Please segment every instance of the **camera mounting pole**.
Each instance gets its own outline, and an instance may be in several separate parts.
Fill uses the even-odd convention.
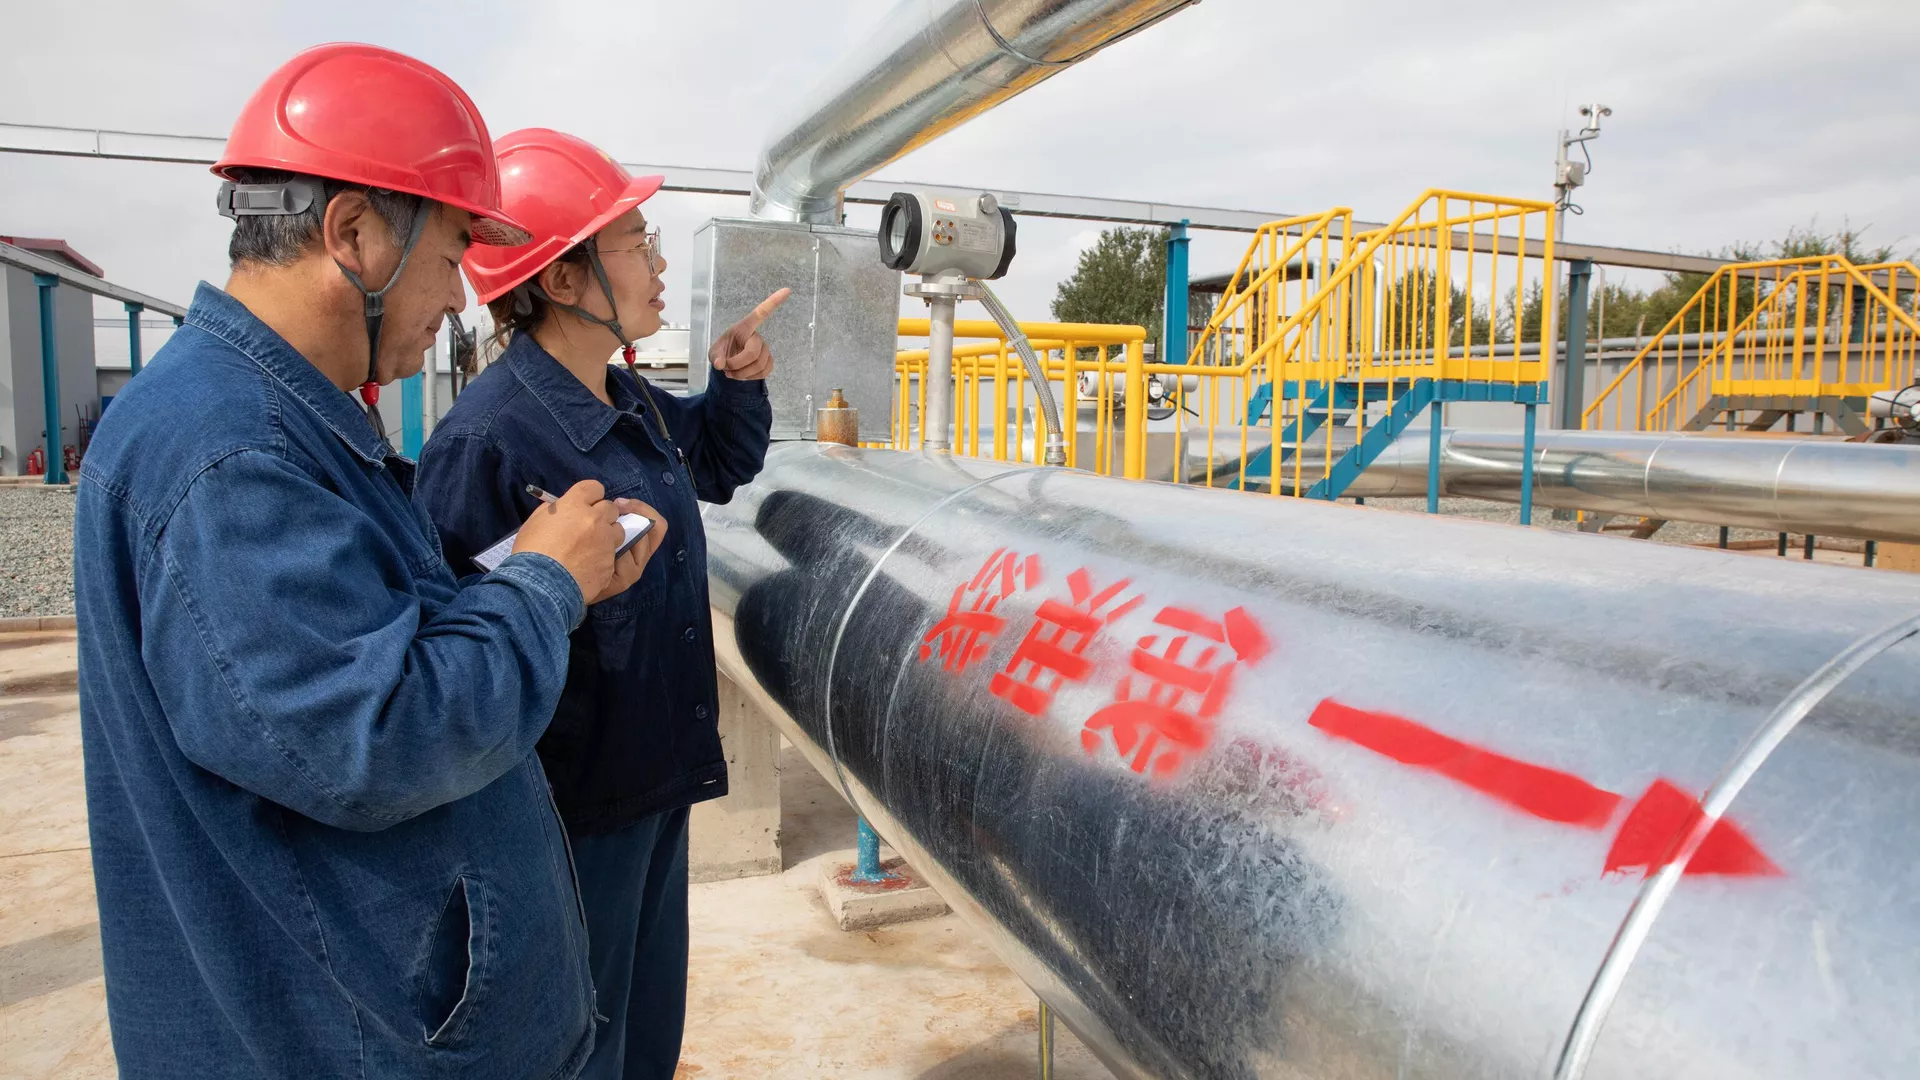
[[[948,269],[906,285],[903,292],[927,301],[930,307],[929,359],[924,373],[926,406],[921,421],[924,449],[937,452],[950,452],[952,448],[953,410],[953,357],[954,327],[957,303],[963,299],[980,300],[985,298],[985,287],[958,270]]]

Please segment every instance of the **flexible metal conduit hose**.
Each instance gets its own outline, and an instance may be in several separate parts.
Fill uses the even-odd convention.
[[[1019,354],[1038,395],[1046,431],[1045,465],[1064,467],[1067,463],[1064,447],[1064,436],[1061,414],[1049,380],[1033,348],[1013,317],[985,282],[979,283],[983,294],[982,303]]]

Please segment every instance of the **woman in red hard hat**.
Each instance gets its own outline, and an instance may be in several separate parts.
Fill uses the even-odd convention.
[[[80,484],[75,529],[82,737],[109,1017],[121,1077],[542,1079],[575,1076],[593,1045],[595,1006],[584,933],[559,821],[533,748],[552,720],[585,604],[637,580],[647,549],[616,561],[617,507],[578,475],[548,481],[567,496],[522,524],[513,551],[493,572],[458,581],[409,498],[413,467],[389,448],[348,395],[415,373],[444,315],[465,305],[458,265],[469,244],[521,243],[527,235],[502,208],[488,130],[472,103],[444,73],[390,50],[346,43],[307,50],[273,73],[243,108],[219,165],[221,212],[235,220],[226,290],[201,283],[182,326],[122,394],[94,437]]]
[[[504,353],[464,391],[423,450],[417,499],[435,521],[449,562],[462,568],[536,507],[527,485],[548,488],[581,476],[601,480],[610,495],[640,500],[655,510],[664,546],[631,591],[598,597],[574,637],[566,687],[552,725],[538,746],[570,837],[588,924],[592,967],[604,1023],[583,1078],[669,1078],[676,1072],[685,1004],[687,951],[687,825],[689,805],[726,793],[708,609],[705,546],[697,500],[724,502],[762,468],[773,418],[763,382],[773,361],[756,330],[786,296],[780,290],[715,344],[708,391],[688,398],[668,393],[609,360],[661,327],[664,258],[641,205],[661,187],[661,176],[634,177],[590,143],[556,131],[529,128],[498,139],[503,207],[534,234],[531,244],[469,251],[465,270],[507,342]]]

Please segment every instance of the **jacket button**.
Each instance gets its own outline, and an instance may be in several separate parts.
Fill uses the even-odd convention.
[[[686,549],[678,549],[674,556],[675,563],[684,563],[686,558]]]
[[[696,718],[703,720],[707,718],[709,714],[708,708],[704,704],[696,707],[695,712]]]
[[[671,471],[665,471],[662,475],[664,483],[670,486],[676,485],[676,479]]]
[[[686,628],[683,636],[687,642],[694,642],[697,638],[697,633],[694,627],[690,626]]]

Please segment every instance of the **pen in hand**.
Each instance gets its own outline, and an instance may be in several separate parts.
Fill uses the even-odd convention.
[[[622,542],[616,550],[616,557],[624,555],[650,530],[653,523],[652,519],[644,515],[628,513],[619,516],[618,523],[623,529],[625,534]],[[529,494],[544,503],[553,504],[559,501],[557,497],[536,485],[526,484],[523,489]]]

